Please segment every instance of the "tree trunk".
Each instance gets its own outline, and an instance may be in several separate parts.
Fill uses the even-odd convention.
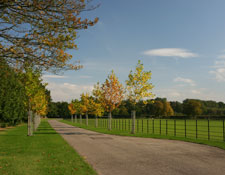
[[[77,123],[77,114],[75,114],[75,123]]]
[[[71,116],[71,121],[73,124],[73,113]]]
[[[82,124],[82,115],[80,113],[80,124]]]
[[[95,120],[95,126],[97,129],[98,125],[98,117],[96,115]]]
[[[86,112],[86,126],[88,126],[88,112]]]
[[[111,127],[112,117],[111,112],[109,112],[108,121],[108,130],[109,130],[113,129]]]
[[[132,129],[131,133],[134,134],[135,134],[135,123],[136,115],[136,111],[134,109],[131,113],[132,121]]]
[[[29,110],[28,115],[28,136],[32,136],[33,135],[32,124],[33,126],[32,115],[33,115],[31,110],[30,112]]]
[[[30,112],[32,111],[28,111],[28,115],[27,128],[27,135],[30,136],[30,114],[31,116]]]

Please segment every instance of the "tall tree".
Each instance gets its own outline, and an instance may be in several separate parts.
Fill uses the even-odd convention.
[[[81,20],[80,13],[95,8],[88,5],[88,3],[83,0],[12,0],[3,0],[0,4],[0,58],[6,60],[11,65],[22,68],[26,65],[32,65],[45,70],[78,69],[82,68],[79,62],[71,63],[68,61],[73,57],[65,51],[68,49],[75,49],[78,47],[74,42],[77,37],[78,30],[87,29],[89,25],[90,27],[97,23],[98,19],[96,17],[93,21],[86,19]]]
[[[152,75],[151,71],[144,71],[144,67],[140,60],[139,59],[134,73],[131,70],[128,76],[128,80],[126,82],[126,88],[128,92],[128,97],[131,102],[133,105],[133,117],[135,120],[136,111],[135,106],[137,102],[146,98],[150,98],[154,97],[153,93],[151,91],[154,86],[148,81],[151,79],[151,75]],[[134,133],[134,128],[135,126],[134,121],[133,119],[132,129],[132,133]]]
[[[27,102],[27,98],[26,94],[25,89],[20,79],[20,76],[11,68],[7,65],[5,61],[0,59],[0,123],[2,122],[7,123],[11,125],[15,125],[20,122],[27,119],[27,109],[25,103]]]
[[[119,81],[114,72],[113,70],[109,76],[108,74],[108,78],[107,78],[102,86],[102,100],[101,100],[104,107],[107,112],[109,112],[109,128],[107,129],[111,130],[111,129],[112,111],[120,105],[124,97],[124,90],[122,85]]]

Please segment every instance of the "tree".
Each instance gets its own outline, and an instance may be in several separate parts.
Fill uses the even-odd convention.
[[[88,113],[91,113],[92,108],[91,104],[93,103],[92,101],[94,100],[90,97],[89,93],[84,94],[83,92],[81,95],[81,99],[80,103],[81,103],[80,107],[82,115],[83,114],[85,114],[86,118],[86,125],[88,125]]]
[[[13,69],[8,66],[4,60],[0,59],[0,123],[2,122],[7,123],[11,125],[15,125],[27,119],[27,109],[25,104],[27,100],[25,89],[20,79],[20,76]]]
[[[131,102],[133,105],[133,117],[135,120],[136,111],[135,107],[137,102],[144,99],[145,98],[151,98],[154,96],[152,92],[151,91],[154,86],[148,81],[151,79],[151,75],[152,75],[151,71],[144,71],[144,67],[140,60],[138,60],[138,64],[137,65],[134,74],[131,70],[128,76],[128,80],[126,82],[126,88],[128,92],[128,97]],[[134,133],[135,122],[133,119],[132,128],[132,133]]]
[[[107,112],[109,113],[109,128],[107,129],[111,130],[111,129],[112,111],[120,105],[124,97],[124,90],[122,85],[119,81],[114,72],[113,70],[109,76],[108,74],[108,79],[105,80],[104,85],[103,83],[101,90],[102,88],[102,95],[101,100],[102,104]]]
[[[68,106],[69,111],[70,110],[71,115],[75,114],[76,113],[76,109],[73,103],[71,102]]]
[[[6,60],[9,64],[23,69],[27,65],[32,65],[44,70],[51,70],[72,69],[76,70],[82,68],[78,61],[70,65],[69,60],[73,57],[65,51],[68,49],[76,49],[77,45],[73,42],[77,37],[77,31],[85,29],[97,23],[98,18],[92,21],[87,19],[81,20],[80,13],[87,10],[94,9],[94,7],[90,7],[84,0],[53,0],[49,1],[43,0],[18,0],[14,1],[8,0],[3,0],[0,4],[0,58]]]
[[[102,92],[100,85],[100,84],[98,81],[96,85],[94,85],[93,91],[92,89],[93,100],[91,102],[92,113],[96,118],[95,126],[97,127],[98,126],[98,122],[97,117],[101,117],[104,113],[104,108],[101,102],[101,98],[103,93]]]
[[[188,99],[187,99],[183,101],[183,111],[184,109],[183,113],[187,115],[195,117],[197,115],[201,115],[202,113],[202,106],[200,102],[196,100]]]

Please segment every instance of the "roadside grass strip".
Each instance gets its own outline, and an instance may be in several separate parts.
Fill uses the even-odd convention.
[[[97,174],[71,146],[58,134],[55,131],[49,124],[46,119],[42,121],[38,129],[33,136],[27,137],[27,125],[23,125],[9,130],[4,131],[0,133],[0,175],[95,175]]]
[[[214,132],[219,134],[217,135],[210,136],[215,138],[215,140],[207,140],[208,131],[207,133],[207,131],[200,128],[197,139],[196,137],[196,133],[194,129],[195,125],[194,121],[188,121],[191,125],[187,126],[190,127],[187,129],[186,138],[184,136],[184,132],[182,126],[176,125],[177,129],[174,137],[174,129],[172,125],[174,125],[173,120],[167,122],[172,124],[167,126],[167,130],[166,132],[165,129],[162,124],[161,127],[161,131],[159,131],[159,125],[158,127],[159,120],[155,120],[154,126],[154,130],[153,132],[153,128],[143,127],[139,124],[142,123],[142,119],[141,121],[140,119],[138,125],[136,120],[136,132],[135,134],[131,134],[130,126],[128,124],[124,125],[122,125],[122,120],[115,121],[121,124],[112,123],[113,126],[111,131],[108,130],[107,125],[107,119],[103,119],[99,120],[97,129],[95,126],[95,122],[94,119],[89,119],[89,124],[87,127],[85,124],[85,119],[82,124],[78,122],[76,123],[72,122],[69,120],[61,120],[59,121],[73,126],[75,126],[81,128],[98,132],[106,134],[118,135],[123,136],[133,136],[137,137],[154,138],[163,139],[178,140],[196,143],[200,144],[204,144],[216,147],[223,149],[225,149],[225,143],[222,139],[220,132]],[[222,124],[217,121],[213,122],[213,126],[220,125]],[[143,125],[144,124],[146,124],[148,120],[143,120]],[[177,121],[177,123],[182,123],[185,121],[179,120],[181,121]],[[214,131],[217,131],[221,129],[219,129],[215,127]],[[125,120],[124,119],[123,123],[130,123]],[[201,123],[205,124],[202,120],[198,122]],[[222,140],[216,140],[217,138],[221,139]],[[167,131],[167,135],[166,134]]]

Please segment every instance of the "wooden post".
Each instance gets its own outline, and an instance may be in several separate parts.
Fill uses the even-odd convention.
[[[88,112],[86,112],[86,126],[88,126]]]
[[[95,122],[95,126],[97,129],[98,125],[98,117],[96,115]]]
[[[113,129],[111,127],[112,117],[111,112],[109,112],[108,117],[108,130],[109,130]]]
[[[80,113],[80,124],[82,124],[82,115]]]
[[[134,109],[131,113],[132,119],[132,129],[131,133],[134,134],[135,134],[135,123],[136,115],[136,111]]]
[[[75,114],[75,123],[77,123],[77,114]]]
[[[71,116],[71,121],[73,124],[73,113]]]

